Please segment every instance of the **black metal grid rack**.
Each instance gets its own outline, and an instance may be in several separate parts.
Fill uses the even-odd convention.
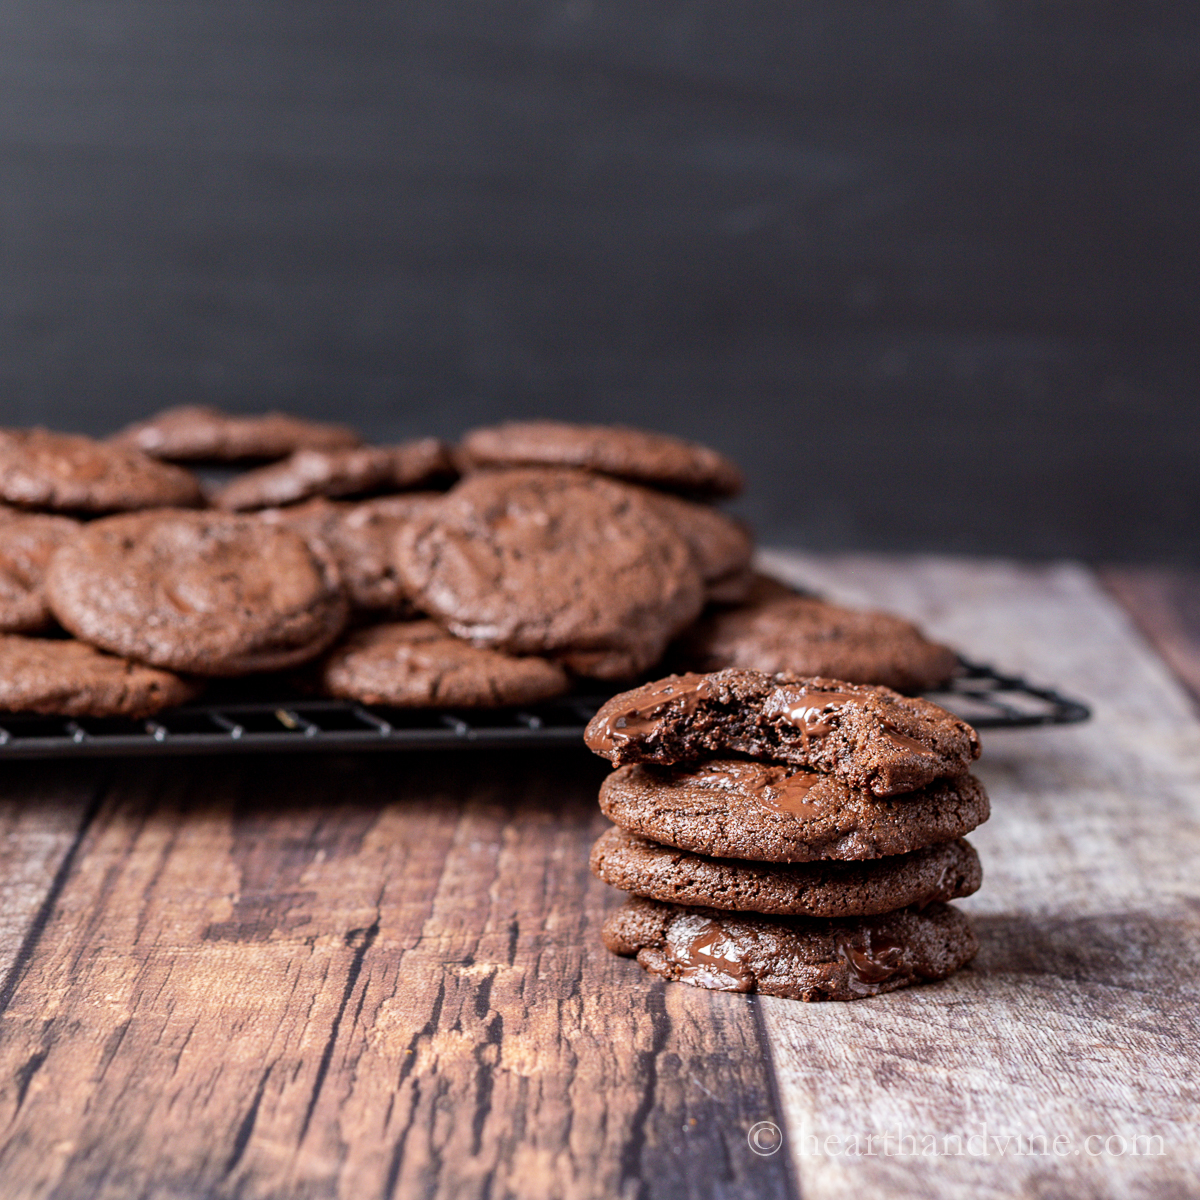
[[[927,697],[982,729],[1020,728],[1077,723],[1088,720],[1091,714],[1088,706],[1080,701],[1069,698],[1052,688],[1035,686],[1019,676],[1003,673],[988,665],[975,663],[959,656],[960,671],[946,688],[924,693]]]
[[[216,698],[170,710],[144,721],[0,715],[0,760],[70,757],[135,756],[293,751],[422,750],[460,748],[537,748],[582,745],[583,728],[607,696],[577,695],[529,707],[497,710],[398,710],[334,700],[278,695],[237,697],[233,692],[228,699]],[[949,687],[928,696],[979,728],[997,729],[1073,723],[1085,720],[1091,715],[1085,704],[983,665],[961,660],[962,670]]]

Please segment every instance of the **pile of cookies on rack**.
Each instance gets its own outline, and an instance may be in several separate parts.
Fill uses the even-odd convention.
[[[745,525],[718,507],[743,486],[737,465],[709,447],[638,429],[524,420],[470,431],[455,445],[428,437],[390,446],[367,445],[350,429],[279,414],[237,417],[206,407],[170,409],[101,440],[37,429],[0,429],[0,709],[65,715],[144,717],[197,695],[207,680],[281,672],[312,691],[387,706],[487,707],[535,703],[565,692],[581,679],[627,683],[666,669],[750,668],[889,685],[909,693],[936,687],[956,672],[956,656],[896,616],[843,609],[754,573],[754,541]]]

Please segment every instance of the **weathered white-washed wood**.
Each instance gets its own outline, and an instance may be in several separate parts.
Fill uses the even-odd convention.
[[[130,764],[115,768],[113,787],[90,826],[10,999],[0,1040],[0,1172],[5,1200],[29,1197],[619,1197],[782,1197],[789,1194],[786,1162],[752,1154],[745,1131],[758,1120],[779,1120],[754,1007],[744,998],[649,985],[639,968],[604,951],[597,928],[617,897],[588,873],[587,850],[604,823],[594,802],[604,765],[582,751],[527,759],[499,754]]]
[[[984,861],[984,887],[963,905],[975,919],[983,948],[975,965],[943,984],[849,1005],[801,1005],[768,999],[761,1002],[788,1121],[789,1148],[808,1200],[885,1195],[892,1197],[1027,1196],[1182,1197],[1200,1193],[1200,1083],[1200,726],[1182,688],[1088,571],[1070,566],[1035,568],[938,560],[820,559],[776,556],[772,565],[841,600],[905,611],[969,654],[1059,685],[1093,704],[1094,721],[1078,727],[987,735],[981,772],[993,797],[994,819],[973,837]],[[858,1137],[860,1154],[835,1140]]]

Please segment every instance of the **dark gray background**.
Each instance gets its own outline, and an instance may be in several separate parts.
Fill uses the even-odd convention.
[[[641,423],[705,439],[743,460],[752,484],[743,508],[768,539],[809,545],[1200,561],[1197,454],[1198,26],[1190,4],[710,0],[201,0],[10,0],[0,8],[1,418],[99,432],[171,402],[206,401],[248,412],[275,405],[356,422],[373,437],[444,432],[508,415],[540,414]]]

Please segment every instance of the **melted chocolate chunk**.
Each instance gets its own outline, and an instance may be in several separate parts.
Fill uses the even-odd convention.
[[[866,995],[874,994],[877,986],[906,970],[905,947],[882,933],[876,933],[873,939],[869,928],[853,934],[840,934],[836,941],[837,951],[849,967],[848,983],[851,989]]]
[[[647,972],[667,979],[720,990],[750,991],[802,1000],[856,1000],[928,980],[944,978],[968,962],[979,947],[965,917],[951,906],[936,904],[865,917],[831,920],[728,912],[667,904],[634,896],[608,918],[603,933],[606,946],[615,953],[634,957]]]
[[[670,677],[647,689],[638,689],[636,700],[622,706],[605,705],[605,720],[588,729],[588,745],[599,753],[611,751],[653,730],[655,719],[662,715],[670,704],[675,703],[680,711],[687,715],[694,713],[700,701],[708,696],[708,683],[704,676],[685,675]]]
[[[737,956],[737,949],[717,922],[707,921],[690,941],[680,956],[679,980],[707,988],[745,993],[753,990],[754,979]]]
[[[808,697],[792,707],[783,709],[782,716],[800,732],[806,757],[816,740],[832,732],[836,726],[830,719],[843,705],[854,702],[859,698],[850,692],[821,692],[818,697],[810,701]]]

